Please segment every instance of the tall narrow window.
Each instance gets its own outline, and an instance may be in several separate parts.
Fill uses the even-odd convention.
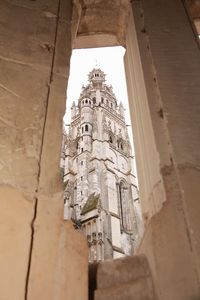
[[[121,221],[121,229],[124,231],[131,231],[132,226],[131,225],[131,220],[130,209],[128,205],[128,189],[123,181],[119,183],[119,205]]]
[[[85,131],[89,132],[88,131],[88,125],[86,123],[85,127]]]

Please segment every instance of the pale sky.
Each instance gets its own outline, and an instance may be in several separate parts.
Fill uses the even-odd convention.
[[[64,118],[65,124],[70,124],[70,116],[71,110],[70,110],[73,100],[77,105],[78,100],[81,90],[82,85],[88,85],[88,75],[90,71],[94,68],[100,68],[106,75],[106,83],[113,86],[113,92],[115,93],[117,100],[122,102],[124,107],[126,110],[125,114],[126,118],[126,124],[131,125],[130,121],[127,92],[125,77],[123,57],[125,52],[125,48],[121,47],[108,47],[87,49],[73,50],[70,66],[70,75],[68,83],[67,94],[67,106],[66,104],[67,114]],[[129,130],[129,135],[132,143],[132,139],[130,129]]]

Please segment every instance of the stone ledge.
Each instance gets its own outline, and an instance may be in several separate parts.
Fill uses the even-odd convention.
[[[150,273],[148,263],[146,257],[143,255],[138,256],[134,255],[136,256],[129,256],[122,258],[110,261],[105,261],[99,264],[98,273],[97,271],[98,281],[98,287],[99,289],[103,288],[107,288],[112,286],[116,286],[119,284],[127,283],[141,277],[146,277],[150,275]]]
[[[106,299],[119,300],[154,300],[156,299],[154,293],[153,286],[150,278],[140,278],[132,282],[120,284],[117,286],[111,287],[103,289],[96,290],[95,293],[95,300],[102,300]]]

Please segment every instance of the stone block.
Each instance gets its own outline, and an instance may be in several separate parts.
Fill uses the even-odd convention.
[[[60,162],[61,151],[62,135],[63,117],[65,109],[66,102],[66,79],[61,76],[54,74],[53,79],[50,85],[50,91],[48,101],[48,109],[46,119],[44,134],[43,146],[41,158],[41,166],[40,187],[46,190],[47,193],[54,191],[58,191],[62,190],[62,180],[59,166]],[[54,170],[54,172],[51,171]]]
[[[114,260],[111,260],[105,261],[99,264],[97,275],[97,283],[98,289],[108,288],[114,286],[115,286],[133,281],[138,278],[142,277],[146,277],[150,275],[150,273],[147,261],[144,255],[136,256],[129,256],[122,258]]]
[[[31,9],[25,6],[18,6],[8,2],[2,1],[0,4],[0,14],[1,24],[0,41],[1,39],[0,48],[0,56],[26,64],[36,65],[40,69],[42,68],[51,69],[51,61],[53,53],[56,28],[56,19],[54,15],[48,14],[45,15],[42,11]]]
[[[0,66],[1,70],[0,79],[0,104],[1,108],[0,115],[0,153],[1,159],[0,166],[1,172],[0,177],[1,183],[4,183],[22,187],[28,193],[33,194],[36,188],[38,168],[38,162],[40,154],[41,140],[45,115],[46,100],[48,91],[48,87],[47,85],[49,77],[48,73],[44,71],[39,72],[30,66],[4,59],[0,59]]]
[[[157,299],[155,297],[153,288],[151,280],[148,278],[141,278],[134,281],[135,282],[123,283],[119,284],[115,286],[113,286],[106,288],[100,289],[95,291],[95,300],[103,300],[107,299],[118,300],[153,300]]]
[[[26,198],[15,189],[8,186],[1,185],[0,188],[0,256],[0,276],[1,280],[0,297],[3,300],[9,300],[13,299],[18,300],[24,299],[27,273],[30,253],[31,233],[31,224],[34,214],[34,206],[35,202]]]
[[[66,21],[60,20],[58,23],[57,38],[56,43],[55,56],[54,63],[54,67],[53,69],[54,73],[64,76],[66,78],[66,82],[69,75],[68,71],[69,71],[71,52],[71,41],[71,33],[71,28],[70,26],[71,20]]]
[[[63,221],[63,193],[57,193],[57,194],[45,196],[43,195],[38,195],[37,213],[34,226],[33,249],[28,291],[28,300],[43,299],[53,300],[57,299],[62,300],[87,300],[88,292],[88,249],[86,240],[83,235],[74,229],[70,221]]]

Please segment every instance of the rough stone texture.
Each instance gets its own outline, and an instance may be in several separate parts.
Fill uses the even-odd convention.
[[[87,299],[88,285],[87,277],[88,261],[87,244],[85,239],[82,234],[74,230],[71,222],[68,221],[62,222],[63,212],[63,206],[62,204],[63,194],[51,196],[51,200],[49,202],[49,197],[40,196],[37,209],[38,211],[34,227],[35,233],[33,248],[33,252],[31,264],[30,279],[28,293],[28,299],[32,300],[39,299],[47,299],[64,299],[69,299],[78,300]]]
[[[125,45],[125,35],[128,17],[130,11],[129,2],[128,0],[113,0],[91,1],[85,0],[81,2],[82,6],[82,11],[76,39],[74,46],[76,48],[100,47],[104,46],[108,46]]]
[[[182,202],[178,193],[177,187],[172,188],[172,183],[169,183],[168,197],[174,198],[166,203],[158,214],[152,218],[146,230],[145,235],[138,251],[138,253],[145,253],[148,258],[154,279],[155,284],[157,288],[159,299],[179,299],[183,300],[192,299],[199,299],[199,293],[193,257],[190,246],[188,242],[188,236],[185,230],[185,225],[184,214],[182,206]],[[177,191],[177,197],[174,196],[175,191]]]
[[[71,24],[74,37],[78,26],[81,10],[82,14],[78,37],[91,35],[84,45],[94,46],[101,43],[102,46],[108,45],[108,38],[114,37],[109,44],[124,43],[124,27],[120,28],[127,16],[120,11],[121,3],[125,4],[130,1],[83,1],[82,9],[79,2],[74,12],[75,22],[71,20],[72,10],[71,1],[40,0],[36,1],[12,0],[0,2],[0,62],[1,66],[0,85],[0,138],[0,183],[1,244],[0,248],[1,256],[0,265],[1,299],[45,298],[52,299],[86,299],[87,250],[84,242],[80,244],[70,225],[61,222],[62,200],[59,169],[59,158],[61,143],[61,133],[65,86],[64,80],[67,76],[72,43],[71,36]],[[141,117],[150,117],[151,136],[147,130],[143,137],[148,139],[150,146],[144,159],[155,161],[157,177],[144,177],[148,187],[146,205],[151,210],[146,223],[146,233],[139,251],[147,254],[160,299],[165,300],[184,300],[200,298],[200,267],[199,212],[200,148],[199,96],[200,92],[199,77],[200,62],[198,46],[193,33],[182,1],[141,0],[132,2],[138,43],[147,95],[147,108],[144,115],[140,112]],[[114,300],[111,286],[107,295]],[[161,176],[159,177],[157,166],[161,166]],[[164,185],[164,194],[157,187]],[[133,288],[128,284],[127,291]],[[98,34],[102,38],[96,40]],[[81,256],[77,248],[81,248]],[[134,69],[132,64],[130,72]]]
[[[0,299],[62,299],[87,299],[87,246],[85,240],[73,229],[72,225],[63,221],[63,205],[62,182],[59,166],[62,135],[62,120],[65,109],[66,89],[72,45],[72,29],[74,36],[77,25],[75,20],[72,28],[72,1],[54,1],[42,0],[36,1],[12,0],[0,2],[0,17],[1,21],[0,38],[0,64],[1,68],[0,83],[0,103],[1,107],[0,118],[0,180],[1,186],[0,191],[1,237],[1,262],[0,277],[2,285],[0,289]]]
[[[129,59],[125,62],[130,64],[128,73],[131,77],[134,64],[138,59],[143,72],[144,85],[137,85],[138,90],[143,89],[147,96],[147,111],[149,115],[154,134],[151,140],[152,146],[156,145],[155,150],[158,155],[158,162],[155,155],[147,154],[145,163],[148,167],[148,161],[153,159],[152,163],[159,164],[161,177],[164,187],[165,203],[162,194],[157,193],[156,198],[162,204],[156,214],[150,218],[146,225],[146,232],[139,251],[147,255],[160,299],[199,299],[200,295],[199,274],[199,265],[200,249],[198,232],[199,220],[196,212],[199,211],[199,189],[198,185],[199,179],[199,168],[200,158],[198,150],[200,146],[199,139],[200,126],[199,117],[199,96],[200,92],[199,79],[200,56],[198,46],[182,1],[144,1],[133,2],[133,10],[139,54],[127,44]],[[129,89],[135,89],[136,85],[134,79],[138,78],[136,72],[129,80]],[[148,138],[148,132],[144,130],[143,134]],[[146,176],[147,182],[152,179]],[[139,117],[143,120],[141,112]],[[131,103],[132,107],[138,108]],[[143,155],[141,151],[141,160]]]
[[[114,260],[109,260],[99,264],[98,271],[98,287],[99,289],[104,288],[108,288],[115,285],[126,283],[133,281],[139,277],[146,277],[150,275],[150,273],[147,261],[144,255],[138,256],[134,255],[136,256],[129,256],[127,257]]]
[[[0,5],[1,30],[0,35],[1,39],[0,52],[1,75],[0,79],[1,107],[1,156],[1,183],[12,184],[13,186],[20,187],[27,193],[33,195],[37,185],[38,164],[40,153],[42,131],[45,113],[45,108],[48,89],[49,74],[51,65],[52,53],[48,52],[43,43],[51,44],[54,38],[53,31],[55,24],[55,19],[48,18],[40,11],[33,11],[25,7],[3,1]],[[32,22],[38,25],[32,27]]]
[[[140,256],[136,256],[117,259],[113,261],[109,261],[101,262],[98,267],[97,274],[97,289],[95,292],[95,300],[107,299],[120,300],[126,299],[127,300],[131,299],[138,300],[151,300],[149,299],[155,300],[156,298],[154,291],[153,285],[149,268],[146,258],[142,255]]]

